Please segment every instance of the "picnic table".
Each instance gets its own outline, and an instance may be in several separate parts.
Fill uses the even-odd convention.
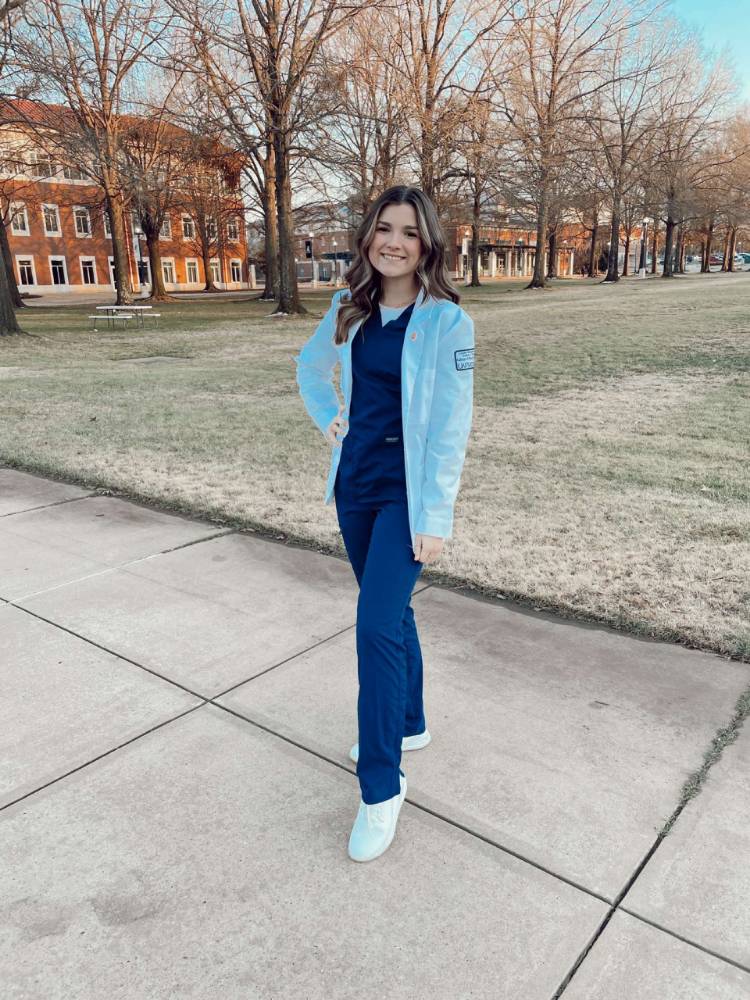
[[[96,307],[97,311],[105,311],[108,326],[114,327],[119,312],[122,314],[122,318],[131,318],[126,314],[131,314],[136,317],[138,324],[143,327],[144,312],[152,309],[152,305],[101,305]]]

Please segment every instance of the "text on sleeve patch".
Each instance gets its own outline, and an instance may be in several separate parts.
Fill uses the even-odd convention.
[[[474,368],[474,348],[455,350],[454,354],[456,370],[460,371]]]

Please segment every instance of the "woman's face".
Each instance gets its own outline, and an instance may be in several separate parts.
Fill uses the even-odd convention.
[[[416,212],[412,204],[389,204],[384,207],[380,214],[373,239],[368,250],[368,255],[371,265],[384,276],[391,278],[407,276],[416,270],[422,251],[422,243],[419,235]]]

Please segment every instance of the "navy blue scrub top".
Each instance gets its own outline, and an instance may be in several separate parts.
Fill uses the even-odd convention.
[[[361,503],[377,503],[384,500],[403,500],[406,492],[402,419],[401,378],[401,361],[405,331],[414,307],[413,303],[392,319],[383,324],[379,304],[375,305],[374,313],[358,329],[352,343],[352,395],[350,403],[348,431],[344,439],[336,482],[351,497]]]

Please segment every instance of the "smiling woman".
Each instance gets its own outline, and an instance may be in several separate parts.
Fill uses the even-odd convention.
[[[351,749],[363,795],[349,842],[349,857],[366,862],[382,854],[391,842],[407,782],[400,767],[401,751],[425,746],[431,740],[424,717],[421,649],[410,598],[423,564],[435,561],[452,530],[453,511],[471,423],[473,392],[473,322],[457,305],[458,297],[447,279],[444,240],[433,203],[417,188],[397,186],[384,192],[367,213],[357,233],[355,259],[347,274],[350,294],[336,294],[331,308],[298,357],[298,385],[308,411],[334,448],[327,497],[334,496],[340,529],[360,590],[357,617],[359,743]],[[340,360],[345,403],[341,407],[330,377]]]

